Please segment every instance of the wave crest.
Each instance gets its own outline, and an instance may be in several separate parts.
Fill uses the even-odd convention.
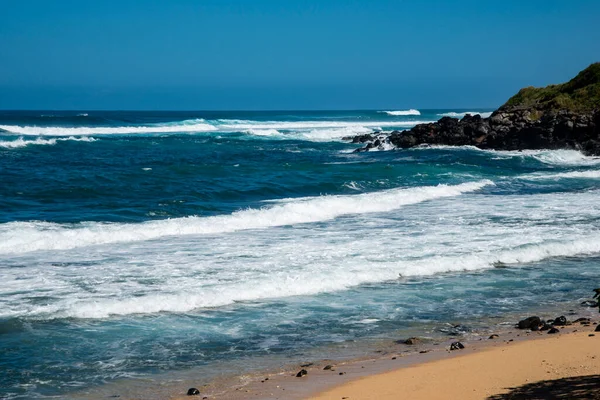
[[[488,180],[453,185],[443,185],[396,189],[353,195],[320,196],[294,200],[261,209],[247,209],[227,215],[208,217],[190,217],[153,221],[137,224],[113,224],[89,222],[72,225],[65,225],[43,222],[11,222],[0,225],[0,254],[22,253],[41,250],[61,250],[100,244],[145,241],[168,236],[215,234],[245,230],[327,221],[344,215],[383,212],[394,210],[404,206],[438,198],[451,197],[478,190],[494,183]]]
[[[13,149],[25,147],[31,145],[55,145],[59,141],[75,141],[94,142],[96,139],[88,137],[82,137],[78,138],[72,136],[67,138],[53,138],[51,139],[37,138],[34,140],[26,140],[21,137],[15,140],[7,141],[0,141],[0,147],[9,149]]]
[[[420,111],[416,109],[411,109],[407,110],[389,111],[380,111],[380,113],[385,113],[392,116],[417,116],[422,115]]]

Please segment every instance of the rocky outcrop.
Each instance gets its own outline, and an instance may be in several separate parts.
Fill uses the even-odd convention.
[[[600,63],[595,63],[565,84],[549,86],[545,88],[524,88],[488,118],[467,114],[461,120],[445,116],[437,122],[418,125],[408,131],[393,131],[386,137],[377,136],[371,140],[363,136],[358,142],[368,144],[357,151],[367,151],[388,142],[397,148],[408,148],[423,145],[473,146],[484,149],[509,150],[540,149],[577,149],[589,155],[600,155]]]

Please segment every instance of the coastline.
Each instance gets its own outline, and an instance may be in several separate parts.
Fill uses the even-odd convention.
[[[587,398],[583,394],[598,393],[599,388],[597,384],[590,385],[588,381],[597,380],[600,369],[600,365],[596,360],[600,358],[599,335],[593,334],[595,327],[574,328],[565,333],[553,335],[535,335],[537,340],[524,340],[517,342],[500,342],[493,345],[467,350],[455,357],[446,357],[385,373],[373,375],[346,383],[310,397],[311,400],[348,399],[397,399],[400,392],[404,398],[416,399],[445,399],[449,398],[472,399],[502,399],[514,396],[525,396],[517,398],[546,398],[545,393],[549,394],[558,391],[571,394],[572,398]],[[582,390],[591,392],[582,394]]]
[[[228,380],[229,388],[223,391],[216,391],[212,383],[199,387],[201,396],[186,396],[184,390],[173,393],[170,399],[182,400],[188,398],[229,399],[307,399],[322,400],[346,398],[351,399],[397,399],[399,393],[412,399],[451,398],[481,399],[493,395],[505,393],[508,389],[538,381],[585,375],[600,374],[600,365],[594,361],[600,358],[600,348],[595,340],[600,340],[600,333],[593,333],[598,321],[596,309],[586,309],[569,316],[569,320],[575,320],[581,316],[592,317],[591,324],[587,326],[577,323],[559,328],[558,335],[512,328],[490,330],[499,337],[489,339],[490,334],[485,333],[467,338],[449,338],[443,341],[424,341],[415,345],[397,344],[371,357],[336,362],[325,358],[310,364],[289,369],[244,375],[244,382],[238,377],[236,386],[233,380]],[[460,341],[466,345],[462,350],[449,351],[450,343]],[[300,379],[295,376],[300,369],[305,369],[308,374]],[[331,369],[323,369],[328,365],[332,365]]]

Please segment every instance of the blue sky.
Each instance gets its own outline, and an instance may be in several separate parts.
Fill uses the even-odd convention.
[[[312,109],[496,107],[523,86],[564,82],[593,61],[600,61],[600,1],[555,1],[551,0],[501,1],[458,0],[454,1],[248,0],[117,0],[90,1],[0,0],[0,109]]]

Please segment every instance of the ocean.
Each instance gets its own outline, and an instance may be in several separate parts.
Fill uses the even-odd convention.
[[[533,312],[568,309],[588,298],[600,281],[600,160],[571,150],[491,151],[467,147],[435,147],[354,153],[359,146],[341,139],[358,134],[407,129],[419,123],[476,112],[489,116],[490,110],[438,110],[207,112],[0,111],[0,399],[42,399],[127,392],[128,384],[138,390],[152,380],[173,388],[181,377],[200,376],[199,385],[215,379],[322,357],[351,357],[363,355],[377,345],[414,334],[429,336],[476,334],[492,326],[514,324],[515,318]]]

